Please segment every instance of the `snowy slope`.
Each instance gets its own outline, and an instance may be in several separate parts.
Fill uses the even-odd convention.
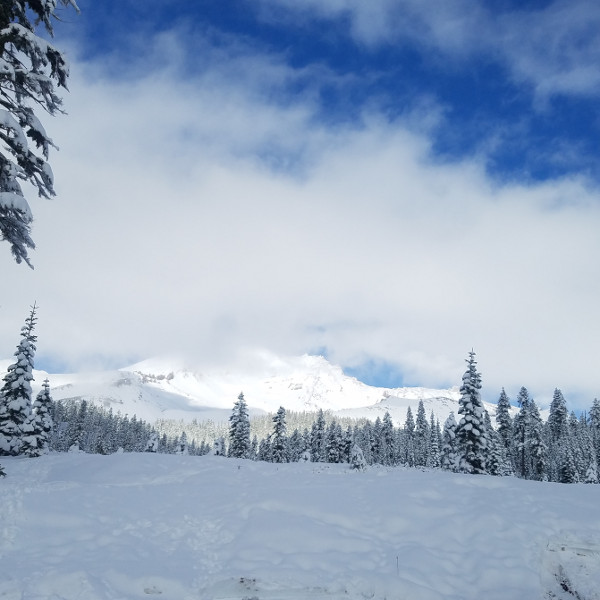
[[[396,425],[403,425],[409,405],[415,417],[419,400],[423,399],[428,418],[432,409],[442,425],[451,411],[458,412],[458,387],[447,390],[434,390],[423,388],[401,388],[393,389],[368,386],[355,378],[345,375],[340,367],[330,363],[323,357],[306,355],[299,357],[283,358],[264,352],[252,352],[230,369],[190,365],[181,360],[167,359],[151,359],[117,371],[69,374],[50,374],[35,371],[34,393],[40,387],[44,378],[49,377],[53,397],[57,400],[71,398],[88,400],[152,422],[158,418],[191,419],[211,419],[216,422],[227,420],[237,397],[242,390],[252,413],[275,412],[281,406],[294,411],[314,411],[320,408],[347,416],[374,419],[389,411]],[[488,404],[487,408],[493,418],[496,407]],[[8,366],[11,361],[1,361],[0,368]]]
[[[32,459],[2,458],[8,476],[0,482],[0,597],[5,600],[131,600],[155,597],[165,600],[395,600],[514,600],[542,598],[596,600],[600,599],[600,528],[598,506],[600,486],[570,485],[403,469],[369,468],[365,473],[350,472],[347,465],[258,463],[227,458],[140,454],[101,455],[63,454]]]

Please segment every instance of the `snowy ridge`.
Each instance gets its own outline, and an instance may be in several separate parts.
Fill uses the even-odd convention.
[[[432,410],[442,425],[452,410],[457,415],[459,394],[458,387],[442,390],[423,388],[384,388],[369,386],[348,375],[321,356],[281,357],[265,352],[252,352],[230,367],[202,367],[179,359],[153,358],[119,370],[91,373],[57,374],[35,371],[33,389],[36,394],[46,376],[49,380],[54,400],[81,399],[152,422],[159,418],[168,419],[228,421],[232,406],[240,392],[244,392],[251,414],[274,413],[281,406],[292,411],[314,411],[321,409],[349,417],[375,419],[389,411],[395,424],[403,425],[409,405],[415,417],[419,401],[423,400],[428,419]],[[495,416],[495,405],[485,405],[491,417]],[[6,368],[11,361],[0,361],[0,368]]]

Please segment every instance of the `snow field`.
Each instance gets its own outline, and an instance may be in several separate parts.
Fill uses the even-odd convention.
[[[600,589],[600,524],[597,517],[600,487],[589,485],[566,485],[395,468],[370,468],[365,472],[351,472],[346,464],[275,464],[223,458],[144,454],[95,455],[55,454],[35,459],[3,458],[7,478],[0,480],[0,599],[5,600],[130,600],[155,596],[165,600],[230,599],[396,599],[425,600],[559,598],[564,591],[555,573],[564,571],[588,600]]]

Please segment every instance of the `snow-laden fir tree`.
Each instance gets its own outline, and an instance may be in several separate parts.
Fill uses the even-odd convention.
[[[527,388],[521,387],[517,397],[517,403],[520,408],[519,412],[515,417],[513,423],[513,458],[515,474],[520,477],[527,478],[529,474],[528,468],[529,462],[528,449],[529,417],[529,405],[531,401]]]
[[[432,410],[430,417],[429,432],[429,440],[426,466],[429,468],[439,468],[441,465],[440,461],[439,434],[439,423],[436,423],[434,414]]]
[[[225,456],[226,454],[225,441],[224,437],[220,437],[216,439],[215,440],[213,446],[213,452],[212,452],[214,456]]]
[[[461,397],[459,401],[459,413],[462,417],[456,429],[456,437],[459,460],[458,468],[460,472],[478,474],[486,473],[486,459],[489,448],[485,422],[484,409],[480,394],[481,384],[481,376],[476,368],[475,352],[471,351],[467,360],[468,367],[463,377],[462,384],[460,389]]]
[[[36,189],[40,197],[49,198],[55,195],[53,184],[53,175],[48,163],[49,149],[52,143],[34,110],[40,109],[51,115],[62,112],[62,101],[56,92],[56,87],[67,88],[68,68],[63,54],[47,41],[36,34],[36,28],[40,23],[49,35],[53,35],[52,19],[56,17],[57,3],[73,7],[78,11],[75,0],[2,0],[0,7],[0,43],[1,47],[0,70],[0,137],[2,144],[0,151],[0,239],[5,240],[10,244],[13,256],[18,263],[24,261],[31,266],[27,251],[35,247],[30,235],[32,216],[29,205],[24,196],[20,182],[25,181]]]
[[[382,442],[382,446],[381,450],[382,454],[382,464],[390,466],[396,464],[397,449],[396,444],[396,437],[394,434],[394,428],[392,419],[390,413],[386,411],[383,418],[381,430]]]
[[[237,401],[234,405],[231,416],[229,418],[229,435],[230,443],[228,452],[230,457],[239,458],[248,458],[250,454],[251,443],[250,436],[250,423],[248,410],[243,393],[240,393]]]
[[[429,427],[424,407],[423,400],[419,400],[414,432],[414,446],[415,466],[424,466],[427,464],[429,440],[430,435],[429,431]]]
[[[285,408],[280,407],[273,418],[274,429],[273,430],[271,448],[271,460],[278,463],[289,462],[287,446],[287,438],[286,434],[287,430],[286,419],[286,413]]]
[[[554,445],[563,437],[568,434],[568,412],[566,402],[560,389],[556,388],[553,395],[553,399],[551,403],[547,423],[550,433],[550,442]]]
[[[181,434],[177,445],[176,454],[181,455],[188,455],[189,453],[188,443],[187,436],[184,430]]]
[[[538,480],[547,480],[547,446],[544,440],[543,433],[543,424],[535,401],[531,398],[528,409],[529,413],[527,435],[527,453],[530,463],[528,467],[528,478]]]
[[[21,451],[23,428],[31,413],[31,382],[33,378],[33,373],[36,336],[33,333],[36,322],[36,308],[35,303],[21,331],[21,338],[15,353],[16,361],[8,367],[8,371],[3,379],[4,383],[0,391],[0,455],[18,455]]]
[[[157,453],[159,449],[160,438],[158,432],[153,431],[148,439],[144,452]]]
[[[511,403],[503,387],[502,389],[497,404],[496,416],[497,430],[500,435],[503,444],[507,452],[511,453],[512,437],[512,419],[510,415]]]
[[[351,469],[361,471],[366,469],[367,463],[363,452],[359,445],[355,443],[351,448],[350,457],[350,461]]]
[[[325,460],[325,418],[322,408],[318,412],[316,421],[312,424],[311,431],[310,445],[311,459],[312,462],[321,462]]]
[[[452,411],[444,423],[442,434],[441,461],[441,467],[446,470],[455,471],[458,469],[458,461],[456,435],[456,429],[457,425],[454,414]]]
[[[343,433],[340,425],[333,420],[326,431],[326,460],[330,463],[340,463],[344,461],[344,442]]]
[[[415,423],[410,405],[407,410],[407,412],[404,427],[404,455],[402,459],[405,465],[411,467],[415,465]]]
[[[43,383],[42,388],[37,395],[32,407],[32,411],[23,428],[22,443],[21,453],[27,456],[34,457],[49,453],[49,443],[53,427],[53,423],[51,414],[53,402],[50,393],[50,388],[48,378]]]

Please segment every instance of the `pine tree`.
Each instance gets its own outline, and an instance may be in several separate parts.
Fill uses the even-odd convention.
[[[49,441],[52,433],[53,423],[51,415],[52,401],[48,379],[46,379],[33,404],[32,412],[23,429],[22,444],[22,453],[28,456],[35,457],[49,452]]]
[[[318,412],[316,421],[313,424],[311,430],[310,446],[311,460],[313,462],[321,462],[325,460],[325,420],[323,411],[321,408]]]
[[[272,459],[271,453],[271,449],[270,436],[265,437],[260,442],[257,453],[257,460],[270,462]]]
[[[586,472],[584,482],[587,484],[599,484],[598,475],[597,463],[595,462],[591,462]]]
[[[367,464],[363,452],[358,444],[354,443],[352,447],[350,455],[350,461],[351,469],[361,471],[366,469]]]
[[[213,455],[216,456],[225,456],[226,454],[225,444],[225,440],[223,437],[219,437],[214,441],[213,448]]]
[[[272,438],[271,453],[272,461],[278,463],[289,462],[287,447],[286,427],[286,412],[284,408],[280,407],[273,419],[274,428]]]
[[[528,390],[522,386],[517,397],[517,402],[520,408],[519,412],[516,416],[513,423],[513,445],[515,472],[520,478],[526,478],[529,476],[528,465],[529,467],[528,446],[527,441],[529,430],[529,405],[531,401],[529,395]]]
[[[384,465],[392,465],[396,464],[396,456],[397,452],[396,445],[396,439],[394,433],[394,428],[392,419],[390,414],[387,410],[383,417],[381,430],[382,442],[382,459]]]
[[[530,462],[528,477],[537,480],[547,480],[547,447],[543,438],[543,424],[535,401],[531,399],[528,409],[529,413],[526,445],[527,443],[527,452]]]
[[[504,388],[502,388],[497,405],[496,418],[496,422],[498,426],[497,430],[500,435],[503,444],[506,450],[510,452],[511,448],[512,434],[512,419],[510,415],[511,404]]]
[[[444,424],[442,435],[441,462],[441,468],[455,472],[458,468],[457,444],[456,439],[456,430],[457,424],[453,412],[451,412]]]
[[[3,380],[4,384],[0,390],[0,455],[19,455],[21,448],[21,439],[24,426],[31,414],[31,382],[33,378],[33,372],[36,337],[33,333],[36,322],[36,308],[35,303],[21,331],[21,339],[15,352],[16,362],[8,367],[8,371]]]
[[[344,443],[342,431],[340,425],[334,421],[332,421],[326,432],[326,454],[327,462],[332,463],[339,463],[343,461],[343,450]]]
[[[566,402],[560,389],[556,388],[553,395],[553,399],[551,403],[547,423],[551,435],[550,440],[553,445],[568,433],[568,412]]]
[[[433,411],[432,410],[430,417],[428,450],[426,466],[430,468],[438,468],[441,466],[440,461],[439,436],[438,437],[439,423],[436,425]]]
[[[181,455],[189,455],[189,450],[188,445],[187,436],[185,431],[183,431],[180,436],[177,447],[176,454]]]
[[[579,481],[579,477],[573,456],[572,449],[568,443],[563,449],[561,459],[559,475],[559,481],[562,483],[575,483]]]
[[[157,431],[153,431],[146,444],[144,451],[151,453],[157,453],[159,448],[159,435]]]
[[[53,35],[52,20],[55,16],[57,1],[66,6],[70,5],[78,11],[75,0],[3,0],[0,6],[0,38],[1,50],[0,89],[0,135],[3,145],[0,155],[0,239],[5,240],[10,244],[13,256],[18,263],[24,261],[31,266],[27,251],[35,247],[30,235],[32,215],[19,181],[24,181],[36,188],[39,196],[49,198],[55,195],[52,172],[47,162],[50,148],[53,144],[34,112],[34,108],[39,108],[52,115],[62,112],[62,101],[55,91],[55,85],[67,89],[68,67],[62,53],[36,34],[36,26],[41,23],[48,34]]]
[[[248,458],[250,453],[251,444],[250,439],[250,423],[248,410],[243,393],[240,393],[237,401],[234,405],[232,413],[229,419],[230,424],[229,431],[230,442],[229,451],[229,456],[236,458]]]
[[[423,402],[421,399],[418,405],[417,415],[414,432],[415,466],[424,466],[427,464],[429,439],[429,428]]]
[[[407,409],[407,413],[404,428],[404,453],[403,462],[408,466],[415,466],[415,423],[410,405]]]
[[[489,447],[484,417],[484,410],[480,394],[481,384],[481,375],[477,372],[475,354],[472,350],[466,360],[468,367],[463,377],[463,382],[460,389],[461,395],[459,402],[459,413],[462,417],[456,429],[456,436],[459,459],[459,470],[465,473],[482,474],[486,472],[486,459]]]

